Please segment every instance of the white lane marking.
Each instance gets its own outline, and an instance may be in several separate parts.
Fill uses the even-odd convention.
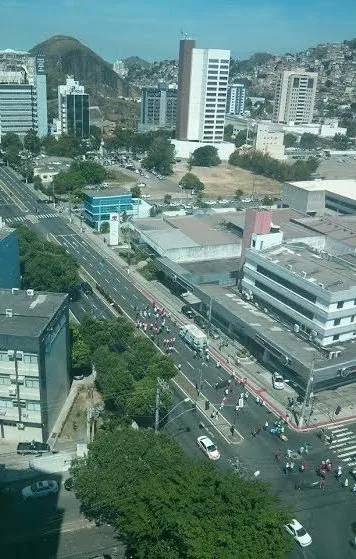
[[[173,351],[175,351],[178,355],[179,351],[174,347],[173,346]]]
[[[88,295],[85,293],[83,293],[83,296],[87,298],[88,299],[89,299]]]
[[[124,285],[124,287],[127,291],[129,289],[128,286]]]
[[[126,297],[125,297],[122,295],[121,294],[122,299],[126,300]]]
[[[344,443],[345,441],[349,441],[356,438],[356,435],[352,436],[348,436],[341,438],[337,439],[336,443],[342,443],[342,442]],[[330,447],[331,449],[331,446]]]
[[[105,280],[107,283],[110,283],[108,279],[106,277]]]
[[[345,447],[349,451],[347,452],[338,453],[338,457],[342,458],[343,457],[351,456],[356,454],[355,448],[356,450],[356,445],[351,446]]]
[[[93,264],[89,262],[89,264],[88,262],[89,266],[93,267]]]
[[[82,255],[82,259],[84,259],[86,261],[87,260],[85,256]]]
[[[332,428],[332,433],[336,433],[341,431],[345,431],[346,430],[347,432],[348,428],[346,427],[340,426],[340,427],[333,429]]]
[[[132,309],[136,308],[133,306],[135,305],[130,304],[132,305],[130,305]]]
[[[138,297],[134,294],[131,295],[136,299],[138,299]]]
[[[218,376],[218,379],[222,381],[223,381],[222,377]]]
[[[115,287],[112,288],[117,292],[119,290]]]
[[[80,308],[85,312],[87,312],[85,308],[81,305],[80,304]]]
[[[205,381],[211,388],[212,386],[208,380],[204,379],[204,383]]]
[[[347,428],[342,430],[345,432],[335,433],[333,431],[333,434],[335,434],[335,437],[342,437],[346,434],[345,431],[349,433],[350,433],[350,432]]]
[[[187,365],[189,365],[194,371],[194,369],[193,365],[189,362],[187,360]]]

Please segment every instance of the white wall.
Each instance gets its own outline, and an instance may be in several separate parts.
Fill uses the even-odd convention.
[[[204,118],[204,109],[206,80],[206,51],[202,49],[193,49],[191,67],[191,76],[189,102],[189,110],[188,121],[187,138],[191,141],[198,141],[201,137]]]
[[[234,152],[236,148],[234,144],[229,142],[226,142],[214,144],[199,142],[193,142],[177,140],[171,140],[171,143],[175,146],[176,156],[180,158],[188,159],[195,150],[201,147],[208,145],[213,145],[217,148],[219,157],[223,161],[228,161],[230,155]]]

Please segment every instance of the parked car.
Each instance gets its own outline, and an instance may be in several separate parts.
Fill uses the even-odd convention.
[[[141,198],[146,199],[152,198],[151,197],[151,195],[149,194],[141,194]]]
[[[216,460],[220,458],[220,453],[213,442],[206,436],[201,436],[197,438],[197,443],[199,447],[209,459],[214,460]]]
[[[148,185],[144,182],[140,182],[136,185],[140,188],[143,188],[147,186]]]
[[[64,488],[68,491],[69,491],[73,490],[74,486],[74,481],[73,477],[70,477],[66,479],[64,483]]]
[[[293,536],[294,539],[303,547],[309,546],[312,542],[312,538],[302,525],[295,519],[293,519],[289,524],[285,525],[285,528],[288,533]]]
[[[273,375],[272,373],[272,382],[274,389],[279,390],[284,389],[285,385],[285,383],[283,378],[277,371],[274,371]]]
[[[57,482],[54,480],[43,480],[34,483],[30,486],[28,486],[22,489],[21,493],[24,500],[38,498],[58,493],[59,488]]]
[[[28,442],[22,442],[18,443],[17,448],[17,454],[22,455],[26,455],[31,454],[38,455],[50,452],[50,447],[48,444],[39,442],[32,440],[34,441]]]
[[[187,305],[183,305],[181,310],[184,315],[191,319],[194,317],[194,313],[191,308]]]

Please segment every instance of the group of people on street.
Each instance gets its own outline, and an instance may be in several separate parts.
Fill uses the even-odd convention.
[[[171,332],[167,324],[166,326],[167,311],[163,308],[159,307],[153,302],[151,307],[148,305],[140,309],[135,306],[136,316],[136,328],[141,329],[146,333],[150,335],[151,339],[156,341],[159,346],[159,335],[165,332],[167,333]],[[171,348],[173,344],[169,344],[165,343],[165,347]]]

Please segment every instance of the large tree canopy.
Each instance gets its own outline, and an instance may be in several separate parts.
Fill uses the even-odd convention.
[[[288,514],[280,509],[275,498],[268,493],[266,485],[258,481],[245,481],[234,473],[218,471],[211,463],[192,460],[186,456],[174,440],[164,434],[155,435],[152,431],[122,428],[109,432],[100,432],[90,447],[88,458],[73,467],[76,494],[87,517],[112,524],[128,548],[128,552],[138,559],[235,559],[284,559],[290,548],[290,540],[282,526],[288,521]]]
[[[203,146],[195,150],[192,155],[191,162],[192,166],[201,166],[210,167],[220,165],[221,161],[218,155],[217,149],[213,146],[207,145],[208,146]]]
[[[179,183],[180,186],[185,190],[190,190],[198,192],[204,190],[205,186],[204,184],[195,174],[188,172],[181,179]]]
[[[159,136],[152,143],[149,148],[148,153],[146,157],[143,161],[143,166],[149,169],[153,169],[165,176],[171,175],[173,171],[174,155],[174,147],[170,140]]]

